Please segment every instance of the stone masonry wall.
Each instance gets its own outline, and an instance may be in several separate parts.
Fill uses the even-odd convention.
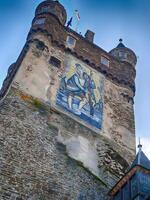
[[[102,200],[109,199],[107,193],[109,190],[124,172],[128,165],[124,158],[132,160],[132,157],[127,152],[122,150],[118,145],[105,138],[101,135],[97,136],[98,135],[76,122],[70,118],[51,109],[49,105],[44,104],[37,99],[35,99],[15,89],[11,89],[7,96],[0,106],[0,178],[0,199],[23,200],[36,200],[40,199],[47,200],[77,200],[85,199],[88,200]],[[80,141],[77,149],[81,148],[84,156],[84,149],[80,139],[90,141],[89,147],[95,145],[98,157],[97,164],[98,162],[99,177],[92,173],[92,170],[89,170],[85,163],[72,157],[69,144],[69,139],[73,137],[76,138],[76,141]],[[74,149],[77,146],[71,145]],[[90,160],[90,155],[86,158]],[[124,155],[124,157],[119,156]]]
[[[20,90],[33,96],[41,99],[46,102],[50,102],[54,107],[55,105],[57,92],[59,88],[62,74],[65,69],[65,61],[66,53],[63,51],[51,45],[51,40],[46,37],[42,34],[35,34],[33,41],[30,45],[29,50],[26,55],[14,80],[13,86]],[[135,132],[134,121],[133,98],[134,94],[133,94],[132,90],[117,85],[106,79],[105,78],[104,91],[104,106],[103,129],[100,131],[99,129],[98,133],[101,133],[112,140],[119,144],[133,155],[134,155],[135,151]],[[61,62],[61,67],[57,68],[51,65],[49,62],[51,56],[58,58]],[[46,49],[42,49],[37,48],[39,41],[43,41]],[[76,118],[73,119],[77,120]]]
[[[51,37],[47,37],[43,34],[35,34],[29,44],[28,50],[9,89],[9,94],[1,101],[0,108],[0,196],[2,200],[8,199],[13,200],[41,200],[62,200],[102,200],[109,199],[107,193],[110,189],[125,172],[125,171],[134,157],[135,147],[133,100],[134,95],[131,89],[118,85],[105,78],[104,99],[104,108],[103,129],[96,132],[94,128],[90,127],[64,112],[60,112],[55,105],[57,91],[60,85],[60,81],[65,67],[64,62],[66,52],[51,43]],[[51,56],[58,58],[61,62],[60,69],[53,66],[48,62]]]

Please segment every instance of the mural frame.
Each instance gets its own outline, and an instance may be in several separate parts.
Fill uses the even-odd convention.
[[[105,77],[99,72],[89,66],[85,63],[76,58],[71,55],[66,54],[65,57],[64,68],[62,76],[60,82],[59,88],[57,92],[55,103],[56,108],[68,116],[72,118],[83,125],[97,132],[101,132],[103,129],[104,107],[104,99],[105,81]]]

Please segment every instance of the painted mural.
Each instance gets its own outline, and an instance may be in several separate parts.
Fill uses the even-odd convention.
[[[62,77],[60,87],[57,96],[56,104],[67,111],[73,114],[85,122],[99,129],[103,128],[102,127],[103,107],[104,80],[104,79],[102,75],[95,71],[91,69],[83,63],[82,63],[78,60],[70,56],[66,58],[65,65],[65,71]]]

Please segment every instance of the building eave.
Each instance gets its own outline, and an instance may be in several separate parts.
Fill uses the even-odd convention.
[[[143,172],[143,173],[150,174],[150,170],[139,165],[137,165],[135,166],[128,171],[124,176],[125,177],[120,178],[122,179],[118,181],[114,187],[110,190],[108,194],[109,196],[113,196],[124,186],[135,173],[139,170]]]

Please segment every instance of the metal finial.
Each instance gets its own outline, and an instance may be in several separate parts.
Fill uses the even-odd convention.
[[[119,42],[122,43],[123,41],[122,37],[121,39],[120,37]]]
[[[142,147],[140,137],[139,140],[139,145],[138,146],[139,150],[142,150]]]

